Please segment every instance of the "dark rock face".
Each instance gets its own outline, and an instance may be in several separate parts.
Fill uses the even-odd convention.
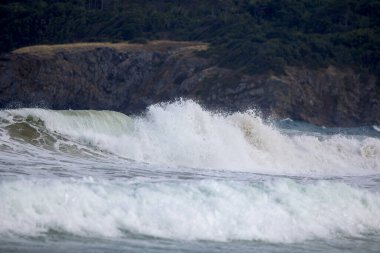
[[[217,66],[210,60],[196,56],[196,51],[207,49],[207,45],[202,43],[157,41],[145,45],[131,44],[116,44],[102,43],[54,46],[40,46],[20,49],[0,58],[0,104],[1,108],[20,106],[42,106],[54,109],[103,109],[119,111],[126,113],[137,113],[145,109],[148,105],[181,97],[195,99],[206,106],[213,108],[221,108],[232,111],[256,108],[262,111],[264,115],[280,118],[288,117],[326,126],[354,126],[380,123],[380,88],[375,77],[357,73],[350,69],[338,69],[333,67],[317,70],[294,68],[289,67],[283,75],[268,74],[252,76],[243,74],[236,70],[223,69]]]

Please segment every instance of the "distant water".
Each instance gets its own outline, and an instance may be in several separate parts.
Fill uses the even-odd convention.
[[[290,120],[276,121],[264,121],[253,111],[230,114],[207,111],[192,100],[150,106],[144,115],[131,117],[112,111],[57,111],[41,109],[0,110],[0,252],[380,252],[380,132],[378,127],[343,129],[323,128]]]

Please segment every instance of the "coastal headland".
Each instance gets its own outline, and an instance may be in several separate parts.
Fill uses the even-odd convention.
[[[168,101],[182,97],[196,100],[208,108],[229,111],[257,109],[265,116],[277,119],[290,118],[326,126],[355,126],[376,124],[380,123],[380,94],[376,76],[366,73],[360,73],[352,69],[332,66],[316,69],[286,66],[282,74],[269,71],[259,74],[247,74],[239,69],[222,68],[211,59],[203,57],[200,53],[208,48],[208,43],[158,40],[140,44],[123,42],[117,43],[85,43],[54,45],[43,45],[21,48],[0,56],[0,106],[4,108],[27,107],[44,107],[54,109],[85,109],[112,110],[130,114],[140,113],[151,104]]]

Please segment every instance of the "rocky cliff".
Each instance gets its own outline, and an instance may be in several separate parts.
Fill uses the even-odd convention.
[[[142,111],[150,104],[182,97],[194,99],[209,107],[235,111],[251,108],[256,108],[262,111],[264,115],[279,118],[287,117],[327,126],[354,126],[380,123],[380,88],[375,77],[370,75],[357,73],[351,69],[340,69],[333,67],[316,70],[288,67],[284,74],[278,75],[271,73],[260,75],[245,75],[241,71],[220,68],[210,60],[198,56],[197,52],[206,49],[207,45],[203,43],[163,41],[155,41],[147,44],[109,43],[88,43],[21,48],[0,58],[0,104],[1,108],[25,106],[41,106],[56,109],[103,109],[119,111],[130,114]]]

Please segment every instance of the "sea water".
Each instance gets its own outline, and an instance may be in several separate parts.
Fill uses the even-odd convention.
[[[264,120],[254,111],[236,113],[210,112],[191,100],[180,101],[150,106],[143,115],[131,116],[109,111],[59,111],[30,108],[0,111],[0,252],[380,252],[380,133],[377,127],[342,129],[323,128],[290,120],[276,121]]]

